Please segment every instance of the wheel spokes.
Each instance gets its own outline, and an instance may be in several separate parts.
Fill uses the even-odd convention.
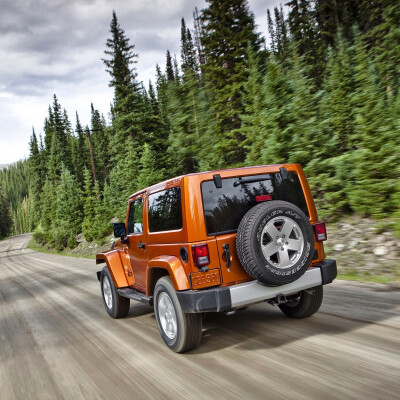
[[[280,233],[283,237],[284,234],[284,237],[289,238],[289,237],[292,232],[295,225],[295,224],[292,220],[288,219],[284,219],[284,224],[280,231]]]
[[[287,239],[286,242],[288,243],[287,246],[288,249],[291,250],[298,252],[301,250],[302,246],[303,245],[302,240],[296,239]]]
[[[284,251],[279,251],[279,263],[281,267],[285,267],[290,265],[290,260],[289,255],[287,250],[282,250]]]
[[[262,250],[264,257],[269,258],[277,252],[278,250],[276,246],[275,242],[272,242],[267,245],[263,246],[262,245]]]
[[[269,235],[271,239],[273,239],[281,233],[277,229],[274,224],[271,223],[266,226],[265,231]]]
[[[106,305],[110,310],[112,307],[112,297],[111,286],[109,280],[107,276],[105,276],[103,280],[103,295]]]
[[[175,309],[172,301],[168,294],[162,291],[158,300],[158,314],[161,325],[164,332],[168,337],[170,339],[174,339],[176,335],[177,331],[177,321]]]

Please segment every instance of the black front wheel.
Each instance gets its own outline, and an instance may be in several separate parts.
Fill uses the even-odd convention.
[[[111,317],[116,319],[125,317],[128,313],[130,308],[130,299],[119,295],[118,291],[114,284],[111,276],[109,272],[107,267],[104,267],[102,271],[101,278],[101,287],[103,302],[105,306],[107,312]]]
[[[323,298],[323,285],[301,291],[297,296],[293,296],[287,303],[280,304],[279,307],[283,313],[292,318],[300,319],[308,317],[312,315],[318,311],[321,305]]]
[[[162,337],[167,346],[172,350],[178,353],[182,353],[196,348],[200,343],[202,335],[202,314],[185,313],[181,307],[170,277],[163,277],[157,281],[154,293],[154,306],[155,314],[159,330]]]

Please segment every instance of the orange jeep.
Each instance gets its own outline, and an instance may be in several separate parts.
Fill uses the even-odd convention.
[[[290,318],[304,318],[314,314],[320,307],[323,295],[323,285],[332,282],[337,273],[335,260],[326,260],[322,241],[327,239],[325,224],[320,222],[306,178],[299,164],[282,164],[215,171],[185,175],[152,186],[134,194],[129,199],[125,223],[114,224],[114,234],[118,238],[110,250],[96,255],[96,264],[105,263],[104,268],[97,273],[106,310],[113,319],[128,315],[131,299],[153,306],[159,330],[164,341],[173,351],[183,352],[199,346],[202,334],[202,317],[205,312],[231,312],[264,301],[277,306]]]

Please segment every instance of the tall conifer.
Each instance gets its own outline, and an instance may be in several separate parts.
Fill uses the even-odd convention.
[[[200,18],[203,24],[203,31],[202,42],[207,62],[203,67],[207,84],[213,100],[211,106],[214,115],[217,141],[215,151],[215,166],[225,166],[241,164],[245,158],[245,153],[242,142],[245,138],[241,130],[242,121],[240,115],[243,114],[244,108],[241,96],[243,85],[247,77],[247,71],[245,67],[246,51],[248,44],[256,51],[260,48],[261,40],[259,34],[255,32],[254,15],[250,12],[247,0],[207,0],[208,7],[202,11]]]

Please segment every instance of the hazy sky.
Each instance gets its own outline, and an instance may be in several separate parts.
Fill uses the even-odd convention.
[[[68,113],[71,123],[75,126],[75,111],[77,111],[83,125],[89,124],[91,102],[107,119],[113,95],[112,89],[108,87],[109,77],[101,60],[104,56],[105,44],[109,34],[109,26],[114,8],[121,25],[139,55],[137,66],[138,80],[148,84],[149,79],[154,81],[155,65],[165,66],[165,55],[167,48],[179,58],[180,36],[180,21],[183,16],[189,28],[193,27],[192,13],[196,5],[200,10],[206,6],[205,0],[5,0],[0,0],[0,164],[12,163],[29,155],[28,143],[34,126],[36,134],[43,133],[43,123],[54,93]],[[249,0],[250,7],[255,15],[259,30],[266,37],[267,26],[266,9],[279,5],[280,0]]]

